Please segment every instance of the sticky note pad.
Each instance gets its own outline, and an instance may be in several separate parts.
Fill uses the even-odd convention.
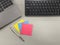
[[[24,21],[22,18],[21,21],[20,19],[18,23],[23,23]]]
[[[21,34],[25,35],[32,36],[32,32],[33,26],[32,24],[22,24],[22,29]]]
[[[21,32],[22,24],[23,23],[20,23],[18,25]]]
[[[20,30],[17,23],[13,25],[15,26],[14,27],[19,34],[20,32]]]
[[[22,27],[22,23],[20,23],[18,25],[21,32]],[[29,24],[29,21],[25,21],[24,24]]]
[[[25,21],[22,19],[20,20],[16,23],[15,22],[14,27],[18,33],[20,33],[20,29],[19,28],[18,23],[21,23]]]
[[[25,21],[24,24],[29,24],[29,21]]]

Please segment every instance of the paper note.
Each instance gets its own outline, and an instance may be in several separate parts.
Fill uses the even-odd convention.
[[[17,23],[13,25],[15,26],[14,27],[19,34],[20,32],[20,30]]]
[[[32,32],[33,26],[32,24],[22,24],[22,29],[21,34],[25,35],[32,36]]]
[[[18,23],[23,23],[25,21],[23,19],[14,24],[14,27],[18,33],[20,33],[20,29],[19,28]]]
[[[29,21],[25,21],[24,24],[29,24]]]
[[[25,21],[22,19],[17,23],[23,23]]]
[[[23,23],[20,23],[18,25],[21,32],[22,24]]]
[[[22,24],[24,23],[19,23],[18,25],[21,32],[22,26]],[[24,24],[29,24],[29,21],[25,21]]]

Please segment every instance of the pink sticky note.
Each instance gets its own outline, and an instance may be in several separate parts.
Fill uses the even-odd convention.
[[[32,31],[33,25],[31,24],[22,24],[22,29],[21,34],[25,35],[32,36]]]

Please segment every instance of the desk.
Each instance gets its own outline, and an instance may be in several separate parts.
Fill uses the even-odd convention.
[[[22,19],[29,20],[30,23],[33,24],[34,28],[33,26],[33,33],[32,37],[22,35],[22,36],[25,40],[25,42],[22,42],[15,34],[11,32],[10,28],[9,28],[11,24],[4,28],[5,29],[0,30],[0,45],[60,45],[60,17],[25,17],[24,14],[24,0],[15,0],[16,2],[16,3],[20,9],[22,17],[23,18],[19,18]],[[13,22],[12,24],[14,24]],[[18,3],[17,4],[17,2],[18,2]],[[18,21],[18,20],[17,19],[17,21]]]

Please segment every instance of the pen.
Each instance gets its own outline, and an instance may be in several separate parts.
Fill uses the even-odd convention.
[[[18,37],[24,42],[24,39],[20,36],[15,33],[11,27],[10,26],[11,31]]]

